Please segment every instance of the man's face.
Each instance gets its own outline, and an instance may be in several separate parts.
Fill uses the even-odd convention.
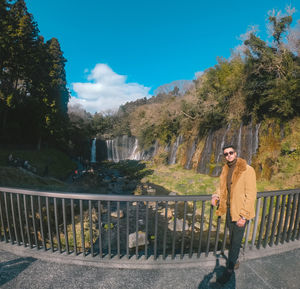
[[[234,149],[230,147],[231,148],[226,148],[223,152],[225,158],[228,162],[232,162],[233,161],[237,158],[237,154]]]

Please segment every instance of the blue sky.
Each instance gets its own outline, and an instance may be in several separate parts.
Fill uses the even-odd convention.
[[[66,67],[67,79],[72,97],[70,103],[78,103],[89,112],[104,111],[108,109],[116,109],[120,104],[146,96],[150,97],[156,88],[164,84],[183,79],[192,80],[196,73],[213,66],[217,63],[217,57],[229,57],[232,50],[241,44],[240,35],[246,33],[250,26],[257,25],[259,29],[259,34],[263,39],[267,39],[266,28],[266,22],[269,11],[273,9],[284,11],[287,5],[300,9],[300,5],[296,6],[296,0],[254,0],[250,1],[232,0],[227,1],[217,0],[206,1],[198,0],[150,0],[91,0],[87,1],[71,0],[25,0],[29,11],[33,16],[38,25],[41,34],[47,40],[53,37],[58,39],[67,62]],[[294,16],[294,26],[300,14],[297,10]]]

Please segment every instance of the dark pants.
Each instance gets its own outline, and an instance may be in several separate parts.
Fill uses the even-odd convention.
[[[228,208],[226,216],[226,222],[229,229],[230,235],[229,240],[230,242],[229,247],[228,260],[227,265],[229,269],[234,269],[234,267],[238,259],[239,254],[242,240],[243,238],[244,233],[246,224],[242,227],[237,226],[236,223],[231,220],[230,212]]]

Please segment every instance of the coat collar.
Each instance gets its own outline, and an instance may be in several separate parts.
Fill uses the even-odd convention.
[[[233,172],[232,179],[232,185],[236,184],[237,181],[242,173],[243,172],[245,171],[247,166],[247,162],[243,159],[241,158],[237,158],[237,160],[235,168]],[[229,168],[227,164],[225,164],[225,171],[226,177],[229,169]]]

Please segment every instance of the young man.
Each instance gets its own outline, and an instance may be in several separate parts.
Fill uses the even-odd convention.
[[[223,153],[226,160],[226,163],[223,168],[220,177],[220,182],[219,187],[216,193],[212,195],[212,200],[211,202],[213,206],[218,206],[216,213],[220,216],[226,214],[226,221],[230,234],[230,241],[228,257],[226,269],[221,277],[217,278],[217,282],[223,284],[227,283],[230,279],[233,273],[238,257],[247,221],[251,219],[255,216],[255,204],[257,191],[256,188],[256,175],[254,169],[247,164],[245,160],[237,157],[237,154],[234,146],[230,145],[223,148]]]

